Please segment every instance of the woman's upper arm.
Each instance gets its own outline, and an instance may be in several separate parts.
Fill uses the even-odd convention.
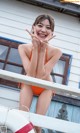
[[[53,51],[53,55],[52,56],[49,60],[45,65],[45,67],[46,73],[50,74],[53,68],[59,59],[61,57],[62,53],[60,49],[55,48]]]
[[[30,63],[29,56],[28,58],[27,48],[26,44],[22,44],[18,46],[18,49],[22,62],[24,68],[26,73],[27,73],[28,67]]]

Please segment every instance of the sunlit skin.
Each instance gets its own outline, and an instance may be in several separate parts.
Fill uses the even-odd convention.
[[[55,35],[53,35],[53,31],[51,29],[50,24],[48,19],[46,19],[41,22],[37,24],[32,26],[32,33],[30,33],[30,31],[26,29],[26,30],[29,34],[31,36],[32,42],[31,44],[26,44],[20,45],[18,49],[23,65],[24,68],[27,76],[29,76],[52,82],[52,78],[50,74],[53,68],[59,59],[62,54],[61,50],[50,45],[49,44],[49,40],[54,39]],[[51,101],[52,97],[55,92],[54,91],[49,89],[45,89],[38,97],[38,99],[36,107],[36,113],[38,114],[45,115],[47,111]],[[21,88],[22,88],[20,92],[20,109],[22,110],[26,110],[22,105],[26,106],[30,109],[31,104],[32,102],[33,96],[33,92],[30,85],[23,84]],[[40,127],[36,127],[37,133],[41,133],[41,129]]]

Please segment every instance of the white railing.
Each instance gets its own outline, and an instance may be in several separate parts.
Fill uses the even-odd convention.
[[[23,75],[15,73],[9,71],[1,70],[0,68],[0,78],[6,79],[12,81],[18,82],[21,83],[19,82],[31,85],[33,85],[41,87],[48,89],[52,89],[55,90],[56,94],[60,94],[59,93],[63,95],[69,95],[70,97],[73,96],[77,97],[80,96],[80,89],[78,88],[77,88],[70,86],[63,85],[56,83],[51,82],[39,79],[28,76]]]
[[[56,83],[52,83],[48,81],[40,80],[42,79],[37,79],[27,76],[11,72],[3,70],[0,70],[0,78],[6,79],[12,81],[24,83],[37,86],[46,88],[47,89],[52,89],[56,91],[56,94],[62,93],[62,95],[65,94],[63,95],[76,96],[80,96],[80,90],[77,88],[67,86],[58,84]],[[69,121],[61,120],[56,118],[52,118],[47,116],[37,115],[39,114],[30,113],[22,111],[23,115],[24,115],[29,118],[30,115],[30,120],[34,125],[39,126],[50,129],[56,130],[61,132],[70,133],[80,133],[80,124],[78,123],[71,122]]]

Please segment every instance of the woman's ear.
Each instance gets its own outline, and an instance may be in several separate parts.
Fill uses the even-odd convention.
[[[49,35],[52,37],[53,36],[53,32]]]

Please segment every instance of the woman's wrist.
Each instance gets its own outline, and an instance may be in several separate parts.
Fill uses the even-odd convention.
[[[40,49],[41,52],[45,52],[46,50],[46,48],[42,47]]]
[[[32,48],[32,50],[34,50],[38,49],[38,46],[33,45]]]

